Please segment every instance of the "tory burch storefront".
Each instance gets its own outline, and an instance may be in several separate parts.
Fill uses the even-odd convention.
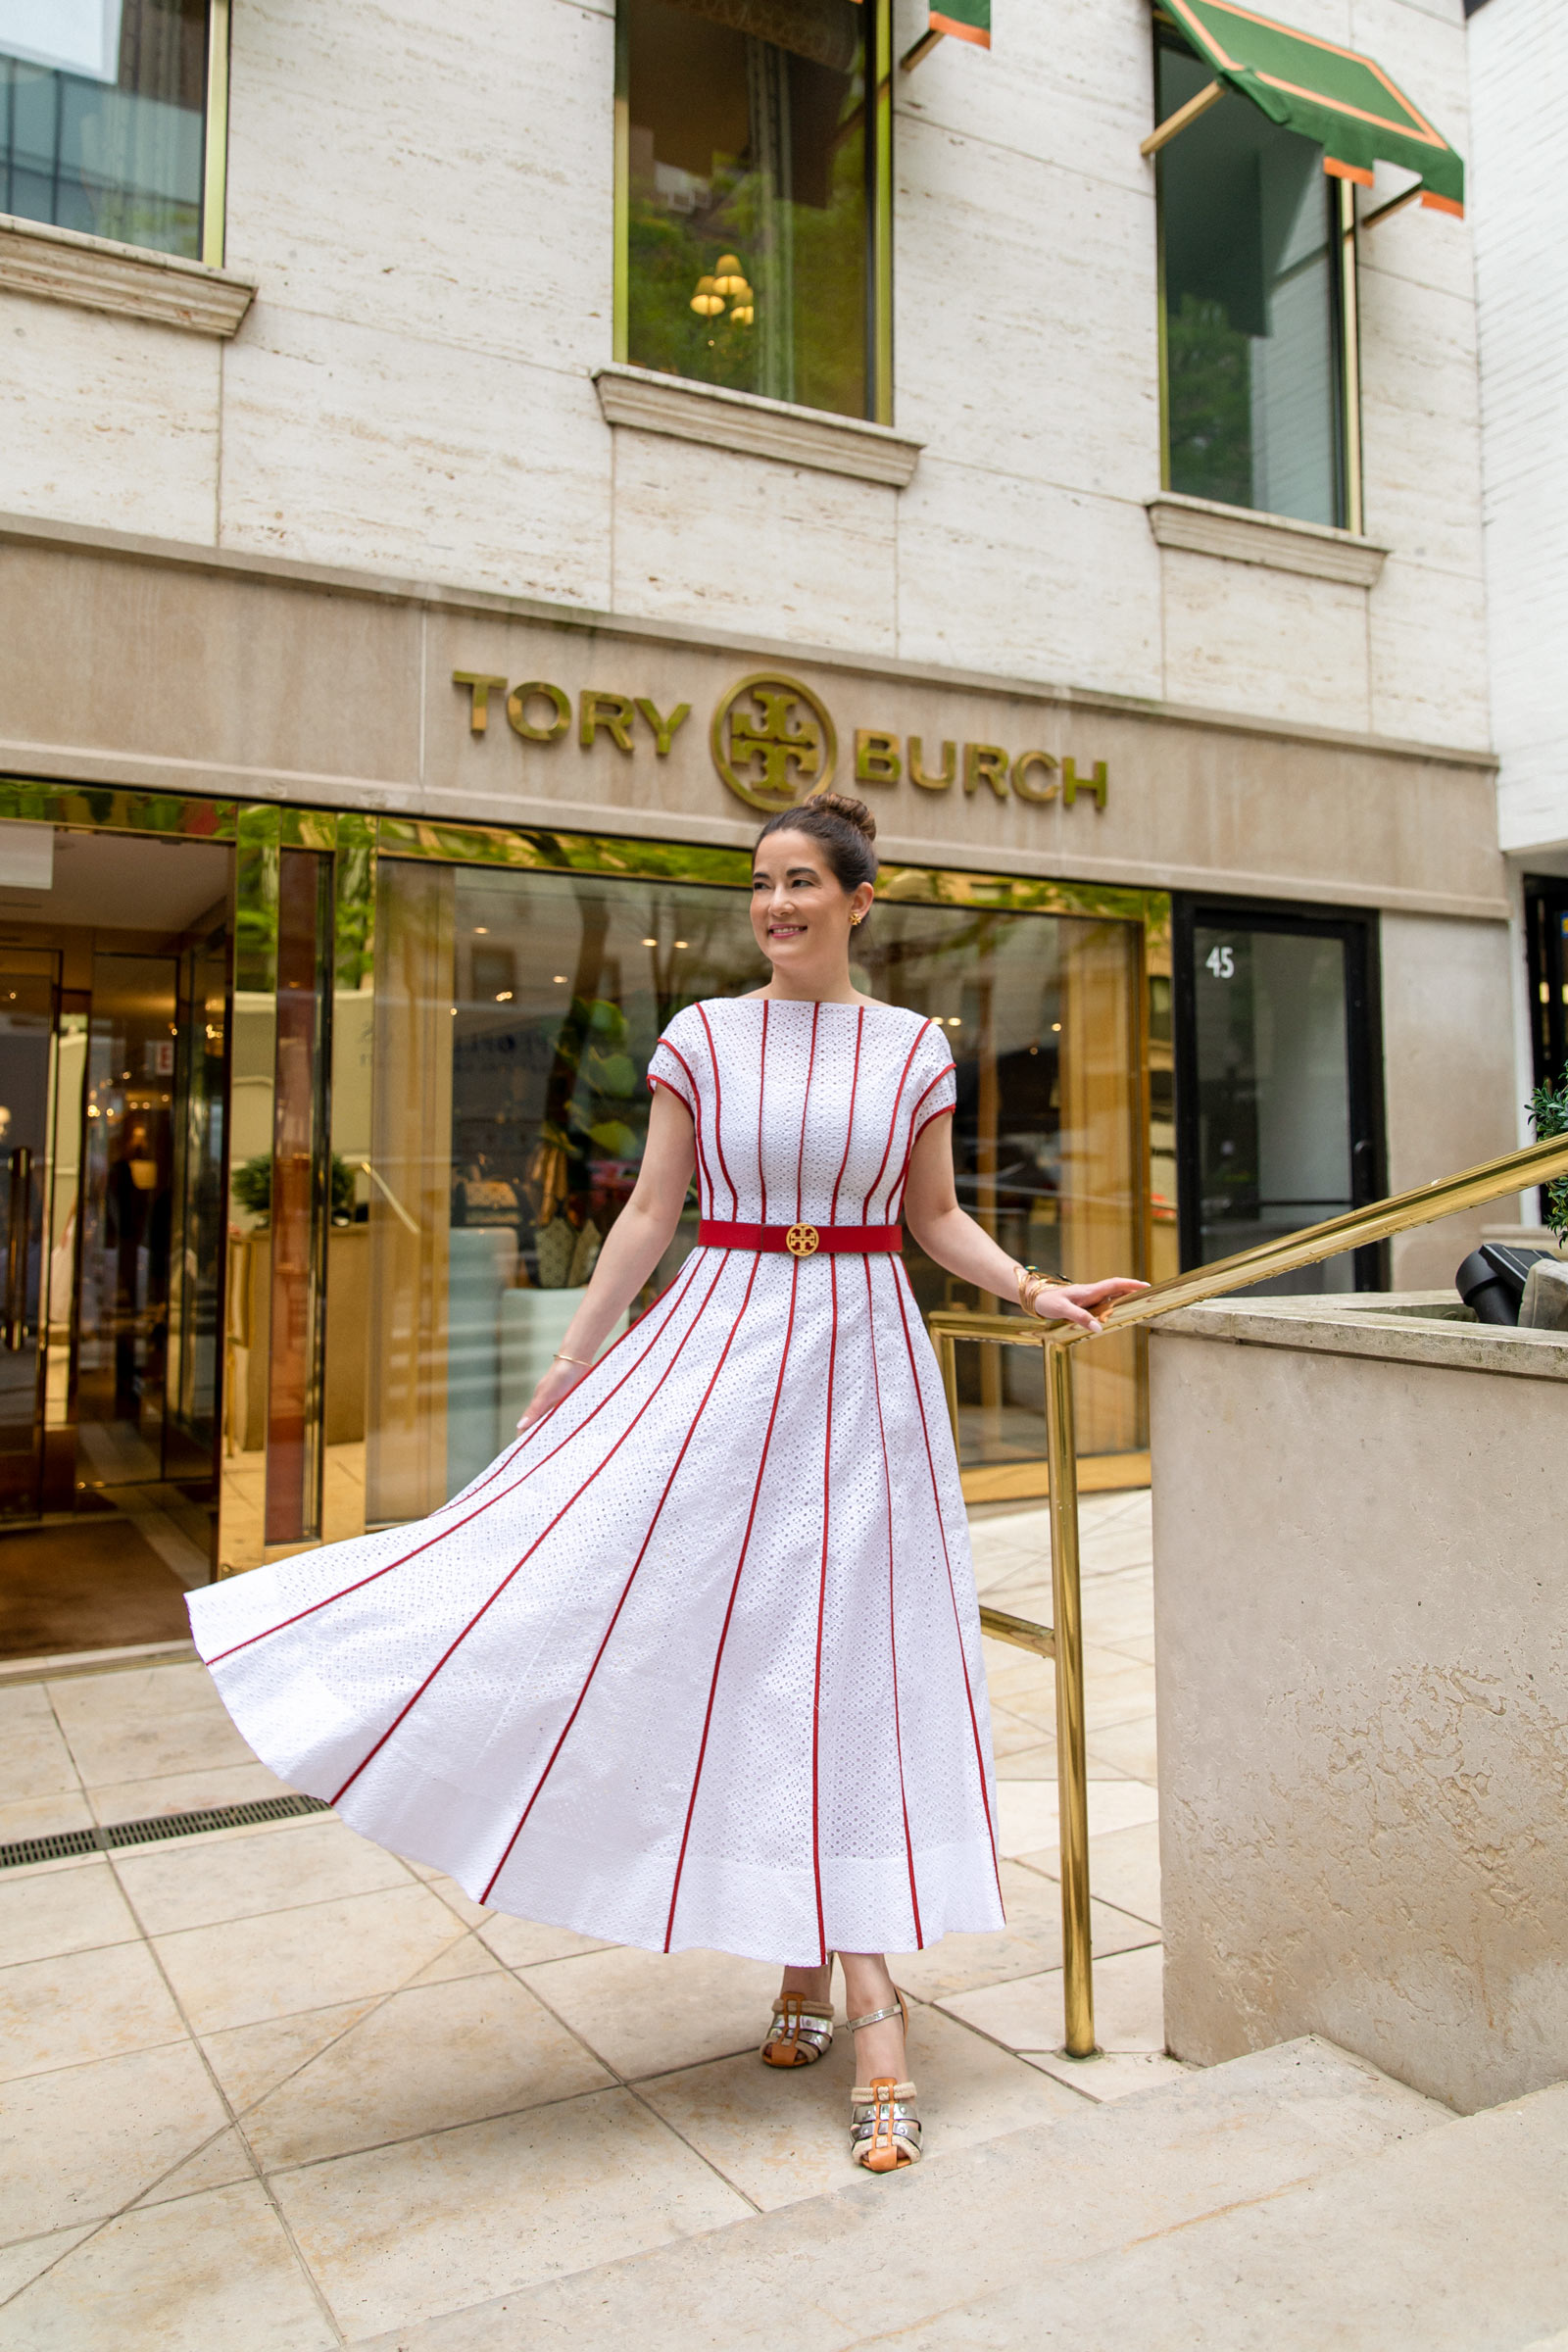
[[[1390,1084],[1380,1004],[1380,923],[1429,916],[1488,923],[1486,765],[1152,707],[573,615],[365,578],[38,532],[9,550],[25,643],[11,654],[0,847],[50,879],[0,890],[11,1055],[33,1054],[24,1186],[12,1170],[8,1505],[15,1525],[118,1508],[231,1574],[276,1551],[419,1514],[459,1490],[506,1441],[635,1177],[647,1119],[644,1068],[659,1030],[683,1004],[760,983],[744,899],[756,822],[832,780],[876,808],[886,863],[858,981],[945,1024],[960,1076],[955,1142],[962,1200],[1013,1254],[1071,1275],[1166,1272],[1382,1182]],[[975,1500],[1044,1492],[1034,1365],[972,1365],[963,1400],[965,1483]],[[1079,1423],[1089,1484],[1137,1481],[1148,1445],[1141,1361],[1131,1342],[1083,1361]],[[951,1281],[911,1250],[907,1263],[922,1307],[951,1298]]]

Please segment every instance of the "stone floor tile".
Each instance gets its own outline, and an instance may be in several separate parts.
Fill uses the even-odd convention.
[[[174,1813],[213,1809],[289,1793],[288,1785],[255,1759],[246,1764],[229,1763],[137,1780],[119,1780],[90,1788],[87,1792],[95,1820],[105,1823],[138,1821]]]
[[[9,1804],[29,1797],[77,1792],[80,1780],[42,1685],[30,1684],[0,1690],[0,1786]]]
[[[236,2112],[243,2113],[343,2034],[375,2004],[368,1999],[219,2031],[202,2036],[201,2045],[225,2097]]]
[[[275,2176],[271,2184],[303,2253],[349,2339],[483,2300],[535,2280],[631,2255],[749,2215],[751,2208],[633,2095],[615,2089]]]
[[[4,2306],[26,2285],[59,2260],[88,2234],[93,2225],[87,2224],[0,2247],[0,2307]]]
[[[135,1939],[138,1932],[107,1862],[84,1861],[80,1865],[0,1878],[0,1967]]]
[[[409,1989],[379,2004],[246,2112],[242,2128],[264,2171],[310,2164],[324,2158],[430,2133],[610,2086],[613,2080],[515,1979],[499,1967],[487,1976]]]
[[[1042,1743],[1042,1730],[1037,1723],[1013,1714],[999,1702],[997,1694],[993,1687],[991,1708],[994,1754],[998,1762],[1015,1751],[1036,1749]]]
[[[1061,1963],[1060,1890],[1057,1882],[1004,1861],[1000,1869],[1008,1926],[1002,1932],[983,1935],[949,1935],[919,1953],[888,1955],[896,1983],[915,1999],[929,2001],[1058,1968]],[[1091,1904],[1092,1936],[1095,1952],[1106,1954],[1149,1943],[1158,1933],[1147,1923],[1097,1901]]]
[[[768,2023],[781,1973],[770,1964],[698,1950],[666,1955],[614,1945],[598,1952],[520,1971],[523,1981],[615,2072],[630,2079],[665,2073],[758,2046]]]
[[[1123,1911],[1156,1925],[1160,1923],[1160,1869],[1157,1822],[1152,1821],[1090,1838],[1090,1882],[1095,1895]],[[1021,1863],[1054,1879],[1059,1878],[1059,1849],[1054,1847],[1018,1856]]]
[[[1094,1978],[1097,2039],[1103,2050],[1119,2053],[1163,2052],[1162,1949],[1157,1944],[1116,1954],[1096,1963]],[[1057,1970],[1037,1977],[1020,1979],[953,1997],[942,2004],[950,2013],[1013,2050],[1053,2052],[1060,2048],[1064,2037],[1061,1972]]]
[[[1108,1646],[1113,1648],[1120,1654],[1151,1666],[1155,1664],[1155,1639],[1151,1635],[1102,1637]]]
[[[137,2202],[143,2206],[168,2202],[235,2182],[255,2179],[257,2168],[242,2135],[232,2125],[210,2138],[193,2154],[158,2180]]]
[[[11,1797],[0,1803],[0,1845],[92,1826],[93,1816],[89,1802],[79,1788],[73,1770],[71,1789]],[[0,1766],[0,1787],[8,1787],[3,1770]]]
[[[1157,1758],[1155,1717],[1151,1713],[1117,1725],[1090,1731],[1087,1736],[1087,1751],[1091,1770],[1107,1766],[1138,1780],[1153,1784],[1157,1777]]]
[[[252,1752],[224,1712],[205,1707],[168,1715],[101,1713],[67,1727],[72,1754],[83,1782],[95,1787],[254,1762]],[[108,1675],[82,1677],[70,1686],[51,1686],[57,1690],[137,1678]]]
[[[1038,1740],[1038,1727],[1032,1727],[1035,1731],[1035,1744],[1011,1749],[995,1757],[995,1770],[998,1780],[1043,1781],[1054,1779],[1057,1766],[1057,1753],[1054,1741]]]
[[[156,1939],[161,1957],[196,2030],[203,2034],[270,2017],[279,2017],[400,1988],[464,1933],[452,1913],[421,1886],[409,1883],[400,1887],[180,1932]]]
[[[226,2114],[199,2053],[187,2040],[152,2049],[20,2079],[0,2087],[0,2212],[6,2236],[32,2235],[114,2213],[223,2128]]]
[[[848,2152],[849,2098],[854,2080],[853,2037],[840,2032],[826,2060],[785,2073],[761,2066],[753,2052],[642,2084],[642,2094],[686,2139],[763,2211],[851,2184],[857,2176]],[[938,2010],[919,2006],[911,2014],[908,2068],[917,2084],[928,2152],[951,2152],[1071,2110],[1067,2094],[1056,2093],[1047,2106],[1040,2103],[1023,2062],[980,2038]]]
[[[157,1936],[329,1899],[341,1899],[391,1887],[411,1887],[410,1874],[399,1860],[333,1818],[306,1818],[280,1829],[269,1828],[218,1841],[201,1838],[118,1856],[116,1868],[145,1932]]]
[[[100,1674],[74,1675],[54,1680],[45,1686],[53,1709],[69,1740],[97,1726],[168,1721],[179,1715],[224,1713],[222,1703],[206,1666],[194,1659]]]
[[[146,1943],[138,1941],[20,1964],[0,1971],[0,2081],[63,2069],[185,2038],[185,2028]]]
[[[253,2181],[160,2205],[137,2208],[88,2236],[16,2299],[5,2312],[7,2352],[123,2352],[153,2346],[160,2352],[316,2352],[336,2340],[262,2186]]]
[[[469,1896],[453,1878],[443,1872],[424,1870],[417,1874],[421,1880],[467,1926],[476,1928],[498,1916]]]
[[[461,1934],[438,1956],[410,1980],[411,1984],[434,1984],[501,1972],[504,1966],[482,1941],[474,1929],[463,1929],[453,1916]]]
[[[1055,1782],[1005,1781],[998,1784],[999,1846],[1004,1856],[1028,1856],[1057,1843],[1057,1807]],[[1089,1815],[1092,1838],[1157,1818],[1157,1792],[1138,1781],[1090,1779]]]
[[[483,1942],[507,1966],[521,1969],[541,1963],[612,1948],[601,1940],[579,1935],[569,1929],[539,1925],[502,1914],[491,1914],[485,1926],[478,1932]]]
[[[1020,2059],[1046,2073],[1079,2094],[1097,2102],[1119,2099],[1188,2074],[1193,2070],[1162,2052],[1102,2052],[1091,2060],[1077,2061],[1057,2052],[1020,2052]]]

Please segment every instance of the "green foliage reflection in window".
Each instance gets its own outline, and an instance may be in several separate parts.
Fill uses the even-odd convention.
[[[1169,487],[1177,492],[1330,525],[1345,523],[1344,379],[1333,192],[1318,147],[1272,122],[1248,99],[1232,91],[1170,141],[1159,156]],[[1161,34],[1158,49],[1158,114],[1162,121],[1206,85],[1210,71],[1173,35]]]
[[[624,0],[629,127],[627,358],[633,365],[858,417],[870,414],[868,344],[869,272],[863,10],[850,0]]]

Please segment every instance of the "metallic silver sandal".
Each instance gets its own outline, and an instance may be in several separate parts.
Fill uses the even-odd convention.
[[[915,2102],[917,2086],[911,2082],[896,2082],[892,2077],[874,2077],[868,2085],[856,2085],[851,2095],[850,2152],[853,2160],[872,2172],[885,2173],[914,2165],[922,2158],[922,2128]],[[847,2021],[851,2033],[898,2016],[907,2034],[907,2009],[901,1994],[894,2005]]]
[[[827,2005],[795,1991],[787,1991],[772,2003],[772,2022],[758,2054],[765,2064],[782,2068],[814,2064],[827,2053],[834,2035],[834,2022],[830,1989]]]

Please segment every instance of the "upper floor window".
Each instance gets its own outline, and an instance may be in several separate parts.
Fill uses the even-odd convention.
[[[1345,302],[1353,299],[1353,273],[1341,269],[1343,181],[1325,176],[1322,148],[1274,122],[1244,96],[1228,90],[1158,155],[1168,489],[1329,526],[1348,521],[1348,446],[1352,371],[1347,367]],[[1160,29],[1157,48],[1157,115],[1163,122],[1211,83],[1211,70],[1174,33]]]
[[[886,71],[889,0],[620,0],[620,76],[623,113],[620,329],[618,356],[635,366],[851,416],[886,418],[888,411],[886,243]]]
[[[0,209],[15,216],[190,258],[202,258],[210,6],[222,0],[0,0]]]

